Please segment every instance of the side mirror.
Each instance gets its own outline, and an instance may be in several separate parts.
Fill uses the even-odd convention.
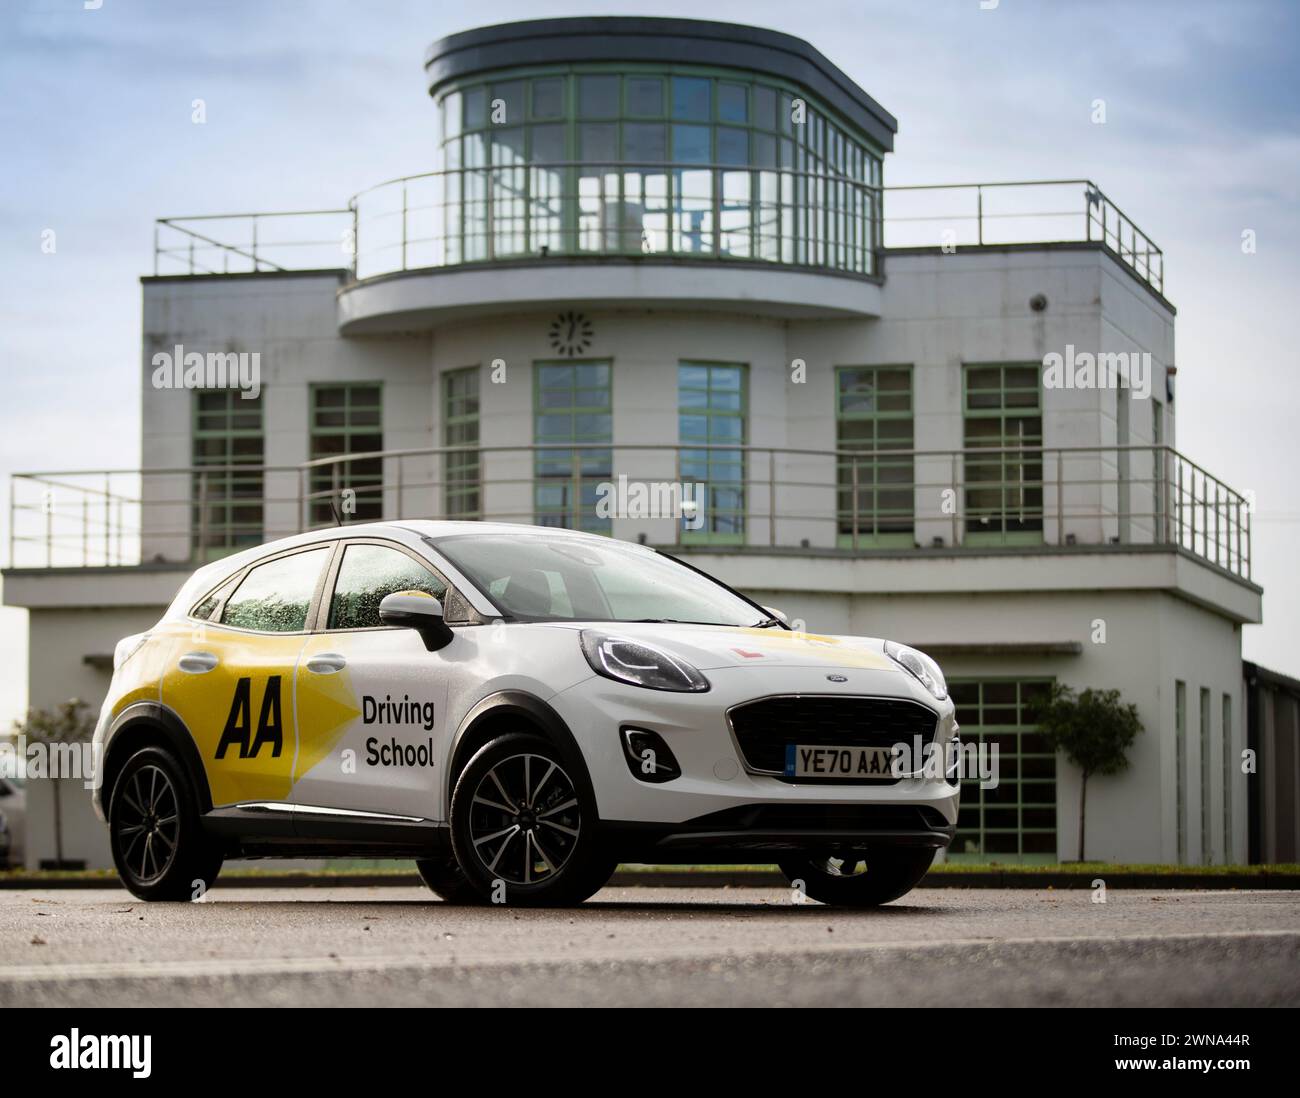
[[[787,616],[782,610],[764,605],[762,609],[772,617],[787,625],[790,623]]]
[[[415,629],[420,635],[428,651],[437,651],[450,643],[455,635],[444,621],[442,605],[438,599],[432,597],[402,593],[393,593],[384,597],[379,606],[380,621],[385,625]]]

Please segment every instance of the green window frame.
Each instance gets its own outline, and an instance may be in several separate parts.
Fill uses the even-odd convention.
[[[950,692],[956,707],[963,747],[974,744],[998,747],[998,787],[982,790],[978,779],[964,778],[957,832],[948,860],[973,862],[1052,863],[1058,859],[1056,756],[1033,718],[1034,707],[1046,699],[1053,682],[1052,678],[981,678],[949,680]]]
[[[914,490],[915,486],[914,458],[910,452],[895,458],[872,457],[864,460],[844,456],[844,451],[911,451],[914,447],[913,375],[911,365],[895,366],[842,366],[835,369],[836,449],[842,453],[837,460],[837,537],[840,548],[913,546],[915,542]]]
[[[383,447],[382,412],[382,382],[354,382],[337,384],[313,384],[309,386],[309,446],[311,459],[381,451]],[[377,521],[383,517],[383,458],[374,457],[335,463],[312,469],[310,476],[310,516],[312,525],[330,525],[334,520],[331,502],[338,506],[344,522]],[[335,493],[354,491],[354,510],[348,511]]]
[[[612,449],[598,448],[566,449],[564,445],[612,443],[612,361],[574,359],[561,361],[550,360],[534,362],[534,444],[549,447],[536,452],[534,462],[534,518],[537,525],[569,528],[607,534],[611,531],[611,518],[602,518],[595,513],[599,485],[612,479]]]
[[[968,544],[1041,544],[1043,540],[1043,487],[1041,369],[1038,363],[965,363],[963,369],[965,510],[964,541]],[[989,449],[987,456],[977,453]]]
[[[448,177],[445,197],[447,263],[473,262],[540,252],[630,254],[650,252],[823,266],[874,276],[880,237],[879,197],[868,188],[880,186],[882,150],[800,85],[737,70],[686,65],[633,65],[595,62],[576,66],[521,68],[473,79],[448,90],[439,100],[444,168],[485,170]],[[530,105],[493,125],[489,103],[497,99]],[[793,99],[806,103],[805,125],[789,124]],[[707,89],[707,97],[676,95],[686,84]],[[586,161],[582,166],[547,167],[561,161]],[[699,164],[724,167],[715,174]]]
[[[1187,830],[1186,826],[1187,810],[1187,752],[1186,741],[1187,737],[1186,684],[1180,680],[1175,680],[1175,760],[1176,780],[1175,803],[1176,856],[1178,864],[1187,864]]]
[[[191,556],[202,561],[213,560],[264,541],[264,430],[262,393],[247,399],[239,389],[195,390],[192,403],[193,414],[191,443],[192,465],[198,469],[213,466],[212,470],[192,474],[191,496]]]
[[[477,519],[482,517],[481,455],[477,448],[480,440],[480,368],[476,366],[446,371],[442,377],[443,446],[466,448],[445,454],[443,504],[446,517],[454,519]]]
[[[747,442],[747,392],[748,368],[746,364],[687,360],[678,363],[679,480],[684,484],[699,484],[703,492],[702,516],[693,528],[687,526],[688,517],[683,515],[682,542],[740,544],[745,541],[746,465],[744,446]],[[704,449],[711,446],[732,448]]]

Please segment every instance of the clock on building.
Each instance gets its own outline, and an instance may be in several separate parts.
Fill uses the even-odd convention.
[[[560,314],[552,321],[549,331],[550,346],[557,352],[568,357],[574,357],[590,348],[593,336],[593,327],[591,321],[580,313],[571,310]]]

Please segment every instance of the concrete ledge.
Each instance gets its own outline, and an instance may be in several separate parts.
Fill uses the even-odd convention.
[[[881,287],[877,280],[827,269],[791,267],[770,263],[661,256],[643,257],[555,257],[423,269],[377,276],[346,285],[338,291],[338,325],[342,335],[423,331],[445,323],[483,316],[547,311],[558,308],[702,310],[779,318],[878,317],[881,311]]]
[[[3,600],[5,605],[45,610],[56,609],[83,611],[87,609],[136,607],[165,608],[198,565],[186,563],[162,563],[135,566],[95,567],[12,568],[3,570]]]

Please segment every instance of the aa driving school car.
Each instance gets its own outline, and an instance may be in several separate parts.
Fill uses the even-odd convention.
[[[414,858],[427,885],[448,902],[578,903],[600,888],[620,863],[774,862],[813,899],[848,905],[883,904],[909,891],[953,836],[959,798],[955,770],[918,766],[915,750],[954,748],[958,729],[941,671],[924,653],[885,640],[795,633],[780,618],[699,570],[646,547],[558,529],[465,522],[406,521],[334,528],[278,541],[205,566],[192,575],[154,629],[121,640],[95,737],[101,763],[95,797],[123,883],[143,899],[186,899],[215,879],[225,858],[312,856]]]

